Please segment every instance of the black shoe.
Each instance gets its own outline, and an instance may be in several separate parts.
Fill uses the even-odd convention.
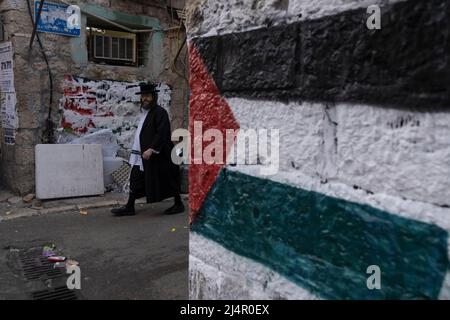
[[[164,214],[169,215],[185,212],[185,208],[183,204],[182,203],[180,204],[176,204],[169,208],[170,209],[165,210]]]
[[[123,207],[117,208],[112,209],[111,212],[114,216],[130,216],[135,215],[135,209],[133,208],[131,208],[124,206]]]

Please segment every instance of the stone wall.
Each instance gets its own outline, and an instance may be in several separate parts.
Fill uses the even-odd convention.
[[[172,62],[184,36],[184,29],[150,33],[148,43],[146,64],[138,67],[115,66],[88,62],[86,35],[87,14],[99,16],[123,25],[144,29],[164,29],[180,25],[178,20],[173,21],[167,10],[165,1],[151,1],[99,0],[91,1],[77,0],[70,3],[80,5],[82,12],[82,29],[81,37],[75,38],[46,33],[39,33],[52,71],[54,87],[53,92],[52,115],[54,123],[58,126],[61,124],[60,101],[64,93],[64,79],[68,76],[80,77],[96,81],[105,80],[128,82],[148,81],[167,84],[171,89],[172,95],[171,112],[173,129],[187,126],[187,111],[188,87],[187,80],[181,76],[188,71],[177,62],[177,73],[173,69]],[[14,45],[15,85],[17,96],[17,107],[19,126],[16,132],[16,144],[12,146],[2,144],[1,166],[2,182],[15,193],[24,194],[34,191],[34,146],[42,141],[49,107],[49,82],[48,71],[36,40],[30,53],[28,48],[32,31],[32,26],[25,1],[3,0],[0,4],[0,13],[3,17],[5,29],[8,39]]]
[[[450,3],[444,0],[410,1],[355,0],[319,1],[296,0],[230,1],[205,0],[193,2],[188,29],[191,72],[191,121],[206,121],[207,128],[228,129],[278,129],[280,137],[280,160],[278,173],[268,177],[261,175],[259,165],[216,166],[190,165],[191,192],[190,293],[193,299],[435,299],[450,297],[448,233],[450,229],[450,116],[448,31],[450,26]],[[381,30],[369,30],[366,25],[368,5],[381,6]],[[381,267],[381,289],[370,290],[367,285],[369,266]]]

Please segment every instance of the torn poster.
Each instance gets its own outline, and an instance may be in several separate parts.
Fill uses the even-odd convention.
[[[15,131],[18,126],[18,119],[16,107],[17,100],[16,99],[16,93],[1,93],[0,102],[0,107],[1,125],[4,131],[4,138],[6,144],[15,144]]]
[[[139,81],[130,82],[105,80],[94,80],[68,75],[64,79],[62,86],[64,94],[60,101],[60,107],[62,114],[59,132],[58,143],[69,143],[73,140],[105,129],[111,130],[119,148],[119,155],[125,157],[127,153],[131,151],[136,129],[140,118],[140,96],[135,94],[140,90]],[[165,83],[158,83],[156,89],[158,93],[158,104],[167,110],[170,118],[170,108],[172,92],[170,87]]]
[[[11,42],[0,43],[0,114],[1,126],[3,129],[5,143],[11,145],[15,144],[15,131],[18,125],[18,120],[16,108],[16,96],[14,84],[13,59],[13,48]]]
[[[0,92],[5,93],[14,93],[15,91],[14,83],[13,62],[13,48],[11,42],[6,42],[4,43],[0,43]]]

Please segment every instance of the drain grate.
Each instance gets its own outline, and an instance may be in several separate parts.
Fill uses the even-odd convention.
[[[19,268],[23,278],[26,290],[32,300],[83,300],[81,293],[77,290],[71,290],[67,287],[66,283],[68,276],[66,273],[66,268],[55,268],[53,263],[49,262],[47,257],[43,256],[43,251],[42,247],[34,247],[23,249],[15,249],[11,250],[12,254],[8,257],[13,260],[10,265]]]
[[[53,288],[40,291],[36,291],[31,293],[33,300],[78,300],[78,298],[74,291],[62,286],[62,287]]]
[[[35,250],[28,250],[26,251],[21,251],[19,254],[19,260],[21,264],[22,269],[27,280],[38,280],[42,278],[50,279],[54,279],[62,277],[64,275],[60,269],[54,268],[53,264],[47,261],[47,258],[41,255],[41,251]]]

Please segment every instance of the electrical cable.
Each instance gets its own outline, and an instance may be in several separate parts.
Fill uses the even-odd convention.
[[[171,65],[171,69],[178,75],[184,79],[187,83],[189,86],[189,80],[185,73],[181,73],[176,66],[176,62],[187,40],[187,36],[185,34],[185,37],[182,43],[179,48],[177,53]],[[183,20],[180,16],[180,23],[178,31],[176,36],[177,40],[179,39],[181,28],[183,24]],[[183,8],[182,15],[186,14],[186,8]],[[183,70],[187,70],[186,65],[183,60],[183,66],[186,68]]]
[[[49,102],[50,102],[49,106],[48,115],[46,123],[46,129],[43,134],[42,140],[44,141],[44,134],[48,135],[47,136],[47,142],[53,143],[53,136],[55,124],[53,122],[51,117],[52,113],[53,97],[53,77],[48,59],[45,50],[39,35],[36,31],[36,38],[38,43],[44,60],[47,66],[48,73],[49,77],[50,93]],[[33,17],[30,0],[26,0],[31,21],[33,28],[35,27],[35,23]]]

